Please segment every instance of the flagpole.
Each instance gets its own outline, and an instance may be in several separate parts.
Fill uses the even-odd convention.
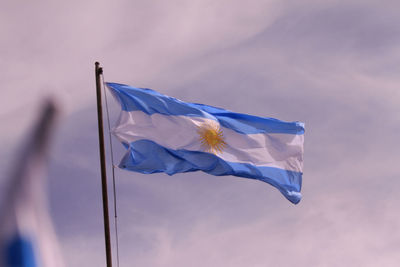
[[[99,62],[95,62],[96,91],[97,99],[98,128],[99,138],[99,147],[100,157],[101,173],[102,191],[103,209],[104,223],[105,243],[107,267],[112,267],[112,262],[110,230],[108,203],[107,181],[106,170],[105,153],[103,123],[102,109],[101,88],[101,81],[100,77],[103,72],[102,68],[99,66]]]

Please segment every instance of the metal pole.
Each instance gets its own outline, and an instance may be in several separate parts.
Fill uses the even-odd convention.
[[[97,61],[95,64],[96,90],[97,98],[98,129],[99,137],[99,147],[100,157],[101,173],[102,191],[103,209],[104,223],[105,241],[106,255],[107,267],[112,267],[111,241],[110,234],[110,226],[109,219],[108,202],[107,181],[106,170],[105,151],[104,140],[103,121],[102,110],[101,87],[100,75],[103,73],[99,63]]]

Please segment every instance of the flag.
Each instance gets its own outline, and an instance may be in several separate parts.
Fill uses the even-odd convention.
[[[303,160],[304,124],[300,122],[286,122],[271,118],[260,117],[233,112],[208,105],[184,102],[149,89],[136,88],[126,85],[114,83],[105,83],[121,106],[121,112],[112,133],[123,143],[127,150],[119,165],[120,168],[147,174],[151,173],[164,172],[170,175],[200,170],[213,175],[230,175],[260,180],[274,186],[291,202],[297,204],[301,198],[301,191]]]
[[[46,195],[44,189],[44,172],[49,136],[52,132],[54,124],[56,111],[53,103],[49,101],[45,105],[42,115],[32,134],[31,138],[24,147],[15,167],[15,171],[11,177],[9,186],[2,203],[0,222],[0,267],[62,267],[63,263],[53,230],[45,199]]]

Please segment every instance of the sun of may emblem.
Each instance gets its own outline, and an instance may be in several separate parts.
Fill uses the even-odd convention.
[[[198,127],[197,133],[199,134],[200,141],[202,145],[208,153],[209,152],[215,154],[222,153],[223,149],[226,147],[226,143],[224,140],[224,138],[222,130],[218,124],[205,123]]]

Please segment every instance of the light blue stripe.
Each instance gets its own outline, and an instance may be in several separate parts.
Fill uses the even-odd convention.
[[[172,97],[163,95],[153,90],[149,89],[136,88],[126,85],[114,83],[107,83],[107,85],[121,105],[123,111],[134,111],[138,110],[150,115],[157,113],[168,115],[179,115],[199,117],[203,117],[211,119],[218,120],[221,125],[243,134],[270,133],[304,134],[304,124],[300,122],[286,122],[271,118],[261,117],[232,112],[227,110],[202,104],[189,103],[181,101]]]
[[[146,174],[164,172],[170,175],[200,170],[210,174],[219,176],[226,175],[230,175],[261,180],[274,186],[290,201],[296,204],[300,201],[301,197],[300,193],[302,180],[302,173],[277,168],[251,165],[253,164],[228,162],[221,159],[213,154],[198,151],[178,150],[169,149],[161,146],[150,140],[140,140],[125,145],[128,150],[118,167],[128,170]]]
[[[15,235],[6,247],[6,257],[3,258],[6,259],[6,267],[38,267],[35,257],[33,245],[30,240],[19,235]]]

